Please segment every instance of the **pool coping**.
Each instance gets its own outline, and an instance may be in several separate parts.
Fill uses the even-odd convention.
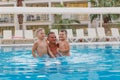
[[[115,45],[118,44],[116,45],[120,44],[120,42],[82,42],[80,43],[70,43],[70,45],[105,45],[109,44],[111,45]],[[0,47],[5,46],[32,46],[34,44],[4,44],[0,45]]]

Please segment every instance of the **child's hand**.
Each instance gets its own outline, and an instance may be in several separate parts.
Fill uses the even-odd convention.
[[[36,58],[36,56],[37,55],[33,54],[33,57]]]
[[[57,52],[59,52],[59,50],[61,49],[57,48]]]

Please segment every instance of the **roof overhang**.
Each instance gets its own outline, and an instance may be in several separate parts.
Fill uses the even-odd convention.
[[[56,7],[0,7],[0,14],[120,14],[120,7],[107,7],[93,8],[77,8],[69,7],[70,8],[63,7],[65,8],[61,7],[62,8],[58,7],[60,8]]]

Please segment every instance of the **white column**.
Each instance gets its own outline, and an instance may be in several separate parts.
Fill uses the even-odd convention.
[[[26,22],[26,18],[27,18],[26,14],[23,14],[23,30],[26,30],[26,25],[24,23]],[[26,7],[26,5],[23,0],[23,7]]]
[[[63,1],[60,1],[60,4],[63,5]]]
[[[52,6],[50,0],[48,3],[48,7],[51,7]]]
[[[26,16],[27,15],[23,14],[23,22],[26,22]],[[23,7],[26,7],[26,5],[27,4],[23,3]]]
[[[17,14],[14,14],[14,22],[15,30],[19,30],[19,26]],[[16,5],[18,4],[14,4],[14,7],[18,6]]]
[[[100,27],[102,27],[103,19],[103,15],[101,13],[100,15]]]
[[[17,15],[18,14],[14,14],[14,20],[15,30],[19,30],[19,25]]]
[[[51,14],[49,14],[49,19],[50,25],[49,23],[49,28],[52,28],[51,24],[54,22],[53,15]],[[50,0],[48,3],[48,7],[51,7],[52,6]]]
[[[51,23],[52,19],[52,14],[49,14],[49,20]],[[48,2],[48,7],[51,7],[51,2]]]
[[[91,23],[90,14],[88,14],[89,19],[88,23],[88,27],[91,27]],[[91,6],[91,2],[89,0],[88,2],[88,8],[92,7]]]

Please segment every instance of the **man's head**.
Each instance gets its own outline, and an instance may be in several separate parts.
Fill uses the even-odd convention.
[[[45,37],[45,32],[43,28],[39,28],[36,32],[36,37],[37,35],[38,39],[44,39]]]
[[[59,33],[59,39],[61,40],[65,40],[67,37],[67,31],[65,30],[61,30]]]
[[[48,35],[48,38],[47,38],[49,42],[50,43],[54,43],[52,44],[56,43],[56,36],[54,32],[50,32]]]

